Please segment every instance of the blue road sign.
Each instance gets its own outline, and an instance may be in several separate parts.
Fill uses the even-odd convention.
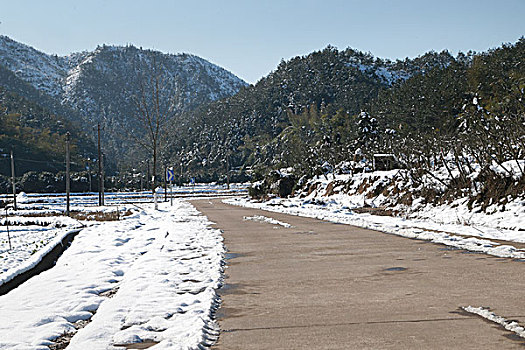
[[[166,175],[167,181],[171,181],[170,182],[174,180],[174,172],[173,168],[168,168],[167,171],[167,177]]]

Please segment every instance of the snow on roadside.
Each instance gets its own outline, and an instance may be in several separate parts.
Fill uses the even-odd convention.
[[[58,245],[60,244],[65,237],[76,232],[80,231],[80,229],[71,229],[49,230],[44,229],[40,231],[30,227],[27,229],[15,231],[12,238],[15,242],[22,241],[17,238],[23,235],[25,244],[22,247],[18,246],[12,251],[0,250],[0,279],[0,285],[7,283],[17,276],[33,268],[50,252]],[[2,245],[8,245],[6,241],[2,241]],[[41,233],[48,233],[46,236]]]
[[[18,210],[14,211],[11,209],[6,212],[7,218],[3,214],[0,218],[0,286],[20,274],[34,267],[69,234],[81,227],[96,224],[93,216],[120,212],[120,216],[133,214],[137,208],[129,201],[142,202],[152,201],[151,190],[142,192],[109,192],[105,194],[106,206],[98,206],[98,194],[72,193],[71,198],[71,211],[80,214],[85,214],[86,220],[80,221],[64,216],[65,206],[65,194],[61,193],[45,194],[20,192],[17,196]],[[221,185],[213,184],[195,184],[195,186],[181,186],[174,188],[174,195],[187,195],[191,194],[192,198],[209,193],[217,195],[246,192],[247,184],[231,184],[228,190],[225,185]],[[0,195],[0,200],[8,200],[11,195]],[[9,224],[9,237],[5,224],[7,220]]]
[[[55,339],[66,333],[74,334],[69,349],[120,349],[115,345],[147,341],[158,342],[153,348],[166,348],[183,349],[212,344],[218,333],[213,317],[213,311],[217,306],[216,288],[220,286],[222,279],[222,262],[224,250],[219,230],[209,228],[210,222],[187,202],[175,200],[173,208],[163,202],[159,212],[148,209],[124,220],[106,222],[83,229],[58,261],[55,267],[36,276],[0,298],[0,349],[48,349]],[[86,326],[78,331],[83,320],[91,320]]]
[[[247,221],[251,221],[267,223],[275,225],[279,225],[284,227],[287,228],[292,228],[293,226],[287,223],[271,218],[264,216],[258,215],[254,215],[256,216],[252,216],[248,217],[244,215],[243,220]]]
[[[525,338],[525,328],[515,321],[511,321],[497,315],[489,310],[485,308],[468,306],[469,307],[463,307],[461,308],[467,312],[475,314],[481,317],[498,324],[502,326],[507,330],[513,332],[522,338]]]
[[[9,238],[5,218],[0,219],[0,227],[3,229],[0,232],[0,286],[18,275],[30,269],[40,262],[44,256],[48,253],[56,246],[61,243],[64,238],[81,227],[80,223],[67,217],[32,217],[10,216],[7,220],[9,224]],[[10,237],[11,244],[8,242]]]
[[[473,227],[461,225],[440,225],[433,222],[426,222],[422,220],[411,220],[400,217],[382,216],[372,215],[367,213],[359,214],[349,210],[347,205],[332,200],[321,205],[297,198],[275,198],[265,202],[258,202],[245,197],[222,200],[224,203],[295,215],[302,216],[357,226],[410,238],[431,241],[460,249],[489,254],[494,256],[521,259],[525,259],[525,251],[510,245],[502,245],[491,240],[472,237],[474,232]]]
[[[367,173],[347,174],[324,177],[320,176],[313,179],[309,182],[308,190],[303,192],[299,196],[285,200],[291,205],[316,204],[320,207],[330,207],[330,210],[351,210],[362,207],[380,208],[384,207],[401,215],[405,218],[424,226],[423,228],[456,232],[459,226],[463,226],[459,234],[465,234],[482,238],[508,240],[525,243],[525,198],[515,198],[507,197],[505,206],[496,202],[483,210],[480,204],[474,203],[471,209],[468,204],[469,199],[465,197],[457,199],[450,203],[439,205],[425,202],[424,198],[415,198],[411,205],[399,204],[399,196],[406,192],[401,191],[398,187],[403,186],[405,191],[412,192],[417,190],[409,180],[404,180],[400,170],[378,171]],[[436,172],[438,177],[445,177],[443,168]],[[279,204],[283,200],[275,199]],[[385,188],[389,194],[385,196]],[[431,184],[439,187],[441,184]]]

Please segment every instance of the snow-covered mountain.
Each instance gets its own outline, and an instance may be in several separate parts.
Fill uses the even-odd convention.
[[[68,67],[66,60],[62,57],[46,54],[24,44],[15,41],[6,36],[0,36],[0,64],[15,73],[16,76],[29,83],[35,88],[52,96],[58,96],[62,90],[62,82],[67,72]]]
[[[177,106],[179,111],[191,109],[201,104],[230,96],[236,93],[245,83],[231,73],[197,56],[186,54],[163,54],[156,51],[139,49],[133,46],[120,47],[103,45],[98,47],[92,52],[88,52],[72,55],[65,58],[69,68],[63,81],[61,96],[64,104],[78,108],[86,114],[98,113],[105,109],[118,112],[131,98],[138,96],[140,87],[154,75],[155,66],[160,76],[162,89],[171,95],[177,96]]]
[[[194,55],[186,54],[166,54],[156,51],[129,46],[111,46],[103,45],[90,52],[86,51],[65,56],[49,55],[4,36],[0,36],[0,65],[14,73],[18,79],[28,83],[27,93],[21,92],[27,98],[35,98],[34,88],[40,92],[42,101],[37,101],[59,115],[64,113],[64,108],[71,111],[70,115],[64,116],[81,122],[88,128],[101,121],[105,129],[105,142],[109,149],[109,157],[123,156],[123,148],[127,148],[127,133],[140,133],[143,127],[138,120],[136,106],[134,102],[141,93],[141,87],[147,84],[153,74],[158,74],[161,85],[161,98],[176,102],[173,115],[193,109],[200,105],[233,95],[242,87],[247,85],[244,81],[222,68]],[[0,84],[9,89],[9,83],[0,80]],[[52,105],[59,105],[64,107],[59,111]],[[50,97],[57,104],[48,102]]]

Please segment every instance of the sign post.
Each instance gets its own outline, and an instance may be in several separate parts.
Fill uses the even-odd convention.
[[[69,131],[68,131],[65,136],[66,136],[65,141],[66,139],[66,176],[65,180],[66,186],[66,215],[70,217],[70,135]]]
[[[165,169],[164,184],[164,202],[167,202],[168,195],[167,192],[167,182],[168,184],[167,175],[167,168],[165,165]]]
[[[174,171],[173,167],[170,167],[166,169],[166,178],[168,182],[169,180],[170,186],[170,203],[172,207],[173,205],[173,185],[174,175]]]
[[[5,210],[5,223],[8,237],[9,245],[9,250],[13,249],[12,248],[11,242],[9,229],[8,212],[8,208],[6,205]]]
[[[12,184],[13,202],[14,210],[17,210],[16,195],[16,190],[15,175],[14,160],[13,151],[12,149],[10,154],[11,164],[11,180]]]
[[[158,210],[158,203],[157,194],[158,196],[157,190],[154,186],[155,182],[155,175],[153,175],[152,180],[153,194],[154,202],[154,206],[155,210]]]

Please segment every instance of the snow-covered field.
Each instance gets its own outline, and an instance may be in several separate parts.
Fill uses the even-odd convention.
[[[225,184],[205,183],[197,183],[193,185],[178,186],[174,185],[172,191],[168,186],[167,193],[168,200],[172,192],[174,197],[189,197],[207,195],[212,195],[217,196],[247,193],[247,188],[250,183],[231,183],[229,190]],[[125,192],[105,192],[105,204],[110,205],[122,204],[126,202],[147,202],[153,200],[152,191],[143,190],[145,191]],[[65,193],[48,194],[33,193],[23,196],[25,203],[35,203],[44,202],[45,207],[50,208],[55,208],[63,210]],[[71,200],[72,205],[86,206],[94,206],[98,201],[98,192],[93,192],[89,193],[71,193]],[[164,189],[159,187],[157,191],[160,200],[164,200],[165,196]],[[10,195],[0,194],[0,200],[10,200],[12,196]]]
[[[217,339],[218,331],[213,315],[219,301],[215,291],[222,283],[222,270],[224,251],[220,231],[209,227],[210,222],[188,203],[180,199],[175,199],[172,207],[169,202],[159,202],[159,211],[154,211],[152,203],[133,204],[127,200],[115,200],[112,206],[102,208],[94,205],[95,199],[77,195],[72,201],[72,211],[88,214],[101,211],[111,214],[119,210],[118,220],[102,221],[91,220],[85,216],[79,220],[56,215],[63,211],[63,196],[21,195],[16,216],[10,211],[9,216],[12,250],[8,245],[6,227],[2,225],[0,252],[0,284],[38,263],[40,258],[72,230],[80,230],[71,245],[58,260],[55,267],[32,278],[0,298],[0,349],[46,349],[59,343],[70,341],[68,349],[124,349],[123,344],[149,342],[156,348],[186,349],[210,345]]]
[[[389,209],[403,213],[396,216],[384,215],[380,216],[358,210],[364,207],[371,208],[379,208],[389,200],[381,194],[370,199],[368,195],[373,190],[372,186],[380,186],[382,182],[387,184],[396,175],[396,171],[354,175],[353,187],[350,191],[352,195],[343,192],[336,184],[348,184],[349,175],[341,175],[327,179],[319,176],[316,180],[318,185],[315,190],[306,195],[287,198],[273,198],[266,201],[251,200],[247,197],[240,197],[223,200],[227,203],[271,211],[315,218],[367,228],[411,238],[426,240],[476,252],[484,252],[495,256],[525,259],[525,251],[517,248],[511,244],[502,244],[496,241],[525,243],[525,199],[516,199],[506,203],[504,210],[496,205],[488,208],[487,212],[467,209],[467,199],[459,199],[453,203],[436,206],[415,201],[410,207],[390,207]],[[363,191],[358,190],[368,178],[376,178],[375,182],[369,181],[371,187]]]
[[[97,221],[87,220],[77,220],[63,215],[64,211],[64,198],[57,196],[29,196],[21,192],[17,197],[18,210],[7,209],[3,211],[0,221],[0,270],[0,285],[5,283],[39,263],[45,255],[62,242],[62,239],[73,231],[95,224]],[[130,204],[121,204],[117,206],[98,207],[93,203],[88,203],[85,198],[73,200],[71,210],[81,214],[98,213],[102,215],[116,212],[129,214],[138,208]]]
[[[95,224],[93,214],[102,216],[109,215],[122,217],[136,211],[145,203],[150,203],[154,200],[151,191],[140,192],[110,192],[105,194],[105,206],[98,207],[98,193],[71,194],[71,211],[78,214],[75,219],[64,216],[65,208],[65,194],[29,194],[21,193],[17,195],[18,210],[2,210],[0,218],[0,281],[0,285],[8,281],[39,263],[43,257],[54,247],[61,243],[62,239],[73,231],[83,227]],[[224,185],[198,183],[193,186],[174,186],[173,193],[174,198],[198,198],[204,196],[222,196],[246,193],[247,184],[231,184],[229,189]],[[159,204],[166,198],[162,189],[158,188],[158,195]],[[1,195],[0,200],[10,200],[11,196]],[[168,202],[171,194],[168,189]]]

